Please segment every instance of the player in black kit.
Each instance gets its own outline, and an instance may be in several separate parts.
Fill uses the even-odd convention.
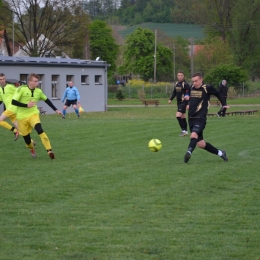
[[[190,137],[190,142],[188,147],[188,151],[186,153],[184,157],[184,162],[187,163],[191,157],[191,155],[197,145],[200,148],[204,149],[209,152],[220,156],[223,160],[227,162],[228,160],[225,150],[220,150],[213,146],[209,143],[205,142],[203,136],[203,131],[206,125],[207,115],[210,97],[210,95],[214,95],[218,98],[221,103],[223,108],[229,108],[221,95],[213,86],[204,84],[202,76],[199,72],[192,75],[192,82],[193,84],[190,90],[189,107],[188,120],[191,134]]]
[[[188,104],[188,98],[185,96],[189,93],[190,87],[190,85],[185,81],[184,77],[184,72],[179,70],[177,74],[178,81],[176,82],[172,95],[168,101],[169,105],[176,96],[177,102],[177,108],[176,117],[182,130],[180,135],[178,136],[184,136],[188,135],[187,127],[186,114],[186,108]]]
[[[228,91],[227,82],[226,80],[222,80],[222,82],[219,87],[219,91],[225,101],[227,100],[227,95]],[[225,117],[226,109],[227,108],[222,109],[222,107],[219,112],[217,114],[218,117]]]

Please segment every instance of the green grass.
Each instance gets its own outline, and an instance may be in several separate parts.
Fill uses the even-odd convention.
[[[205,37],[203,29],[203,27],[199,25],[185,24],[164,23],[143,23],[141,24],[132,26],[119,32],[122,37],[125,38],[130,34],[132,34],[137,27],[147,28],[148,29],[153,30],[158,29],[162,31],[167,35],[170,37],[175,38],[179,36],[183,37],[188,39],[192,37],[195,39],[202,39]]]
[[[177,137],[180,131],[175,118],[176,106],[146,107],[114,107],[103,113],[84,113],[79,121],[74,114],[69,114],[65,121],[56,115],[41,116],[43,127],[50,139],[56,156],[54,162],[49,159],[35,131],[32,136],[37,142],[37,159],[32,159],[21,138],[14,142],[12,134],[4,129],[0,129],[1,138],[0,209],[0,259],[85,259],[89,260],[126,259],[140,260],[183,259],[259,259],[260,230],[259,223],[260,193],[259,155],[260,151],[258,142],[260,138],[259,125],[260,113],[250,116],[232,116],[224,118],[209,118],[204,135],[206,140],[221,149],[226,149],[229,159],[227,163],[218,157],[196,148],[188,164],[183,164],[183,157],[189,142],[189,137]],[[150,152],[147,145],[151,138],[159,138],[164,146],[158,154]]]

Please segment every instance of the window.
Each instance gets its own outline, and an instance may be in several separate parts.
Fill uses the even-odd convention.
[[[27,84],[27,82],[28,74],[20,74],[20,80],[23,84]]]
[[[42,74],[38,74],[40,78],[39,77],[39,82],[38,89],[39,87],[42,91],[43,89],[43,85],[44,75]]]
[[[81,75],[81,84],[84,85],[88,85],[89,83],[89,76],[87,75]]]
[[[52,75],[52,98],[57,99],[58,97],[58,85],[59,81],[57,80],[59,80],[59,76],[57,75]]]
[[[66,82],[67,88],[69,86],[68,84],[71,80],[73,83],[74,77],[74,75],[66,75]]]
[[[97,85],[100,84],[98,85],[102,84],[102,76],[100,75],[95,75],[95,84]]]

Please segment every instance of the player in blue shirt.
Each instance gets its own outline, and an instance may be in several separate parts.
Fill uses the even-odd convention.
[[[66,89],[62,98],[62,103],[66,99],[65,105],[64,105],[62,113],[63,113],[63,117],[61,118],[65,119],[66,113],[66,109],[72,105],[74,109],[76,114],[77,114],[78,118],[80,118],[79,111],[77,107],[77,104],[80,105],[79,99],[80,101],[80,95],[78,89],[74,86],[72,81],[71,81],[67,84],[69,85]]]

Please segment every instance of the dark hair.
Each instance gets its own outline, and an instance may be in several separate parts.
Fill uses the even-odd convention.
[[[177,74],[178,73],[182,73],[181,74],[185,75],[183,71],[182,70],[178,70]]]
[[[33,78],[37,78],[39,80],[40,79],[39,75],[35,73],[31,73],[30,75],[29,73],[28,80],[29,81],[33,80],[31,79]]]
[[[199,72],[197,72],[193,74],[192,77],[193,79],[193,77],[197,77],[198,75],[199,78],[203,78],[202,74]]]
[[[0,77],[4,77],[6,75],[4,73],[0,73]]]

